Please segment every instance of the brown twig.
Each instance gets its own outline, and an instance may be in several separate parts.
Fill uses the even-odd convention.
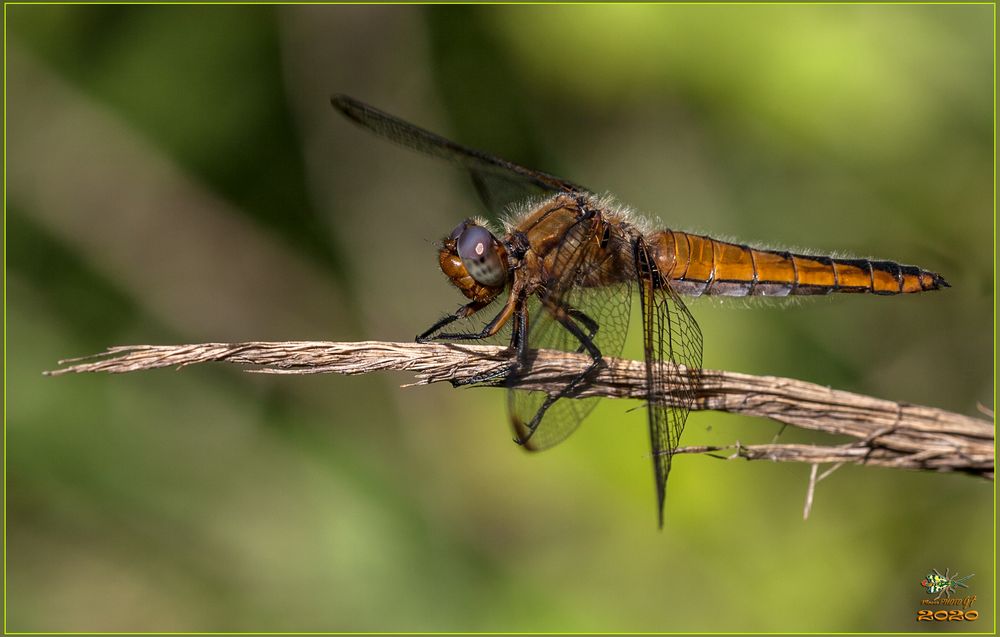
[[[992,422],[938,409],[884,400],[792,379],[712,370],[691,371],[680,369],[680,373],[695,374],[698,388],[694,408],[765,417],[785,424],[855,438],[854,442],[832,446],[776,444],[724,447],[684,447],[677,453],[711,453],[731,449],[733,457],[813,464],[850,463],[919,470],[965,472],[993,480],[994,468],[994,428]],[[403,370],[415,373],[418,385],[444,381],[459,382],[493,371],[504,371],[510,362],[503,347],[488,346],[378,342],[305,342],[281,342],[213,343],[166,346],[141,345],[113,347],[99,355],[59,362],[66,366],[45,374],[96,372],[120,373],[209,362],[224,362],[253,366],[252,372],[278,374],[303,374],[326,373],[358,374],[381,370]],[[530,371],[514,382],[522,389],[545,391],[557,390],[589,364],[589,356],[543,351],[536,352]],[[577,397],[600,396],[644,399],[645,371],[642,362],[608,358],[607,364]],[[670,404],[676,399],[667,393],[654,399]]]

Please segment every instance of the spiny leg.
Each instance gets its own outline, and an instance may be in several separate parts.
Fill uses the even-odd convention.
[[[527,310],[523,298],[519,298],[514,306],[513,313],[515,318],[512,328],[511,340],[509,350],[513,352],[513,361],[495,369],[483,372],[467,379],[450,380],[452,386],[457,387],[488,382],[509,377],[513,371],[522,365],[527,351],[527,341],[525,337],[527,330]]]
[[[445,316],[438,320],[429,328],[415,338],[415,341],[419,343],[426,343],[440,338],[440,336],[431,337],[430,335],[447,325],[457,320],[466,318],[484,308],[486,304],[476,301],[474,301],[460,307],[456,312]]]
[[[578,351],[587,351],[593,359],[591,364],[587,368],[574,378],[556,394],[549,394],[530,421],[526,425],[529,434],[522,438],[515,438],[515,442],[522,445],[527,443],[536,430],[548,409],[559,399],[570,395],[576,388],[599,368],[605,362],[599,349],[594,343],[591,336],[584,333],[576,323],[570,318],[571,312],[584,316],[582,312],[558,306],[549,310],[555,320],[556,320],[576,338],[580,341],[581,345]],[[597,324],[587,317],[588,321],[596,327]]]
[[[427,330],[416,338],[417,342],[427,342],[437,340],[481,340],[495,335],[511,317],[522,296],[522,286],[515,282],[504,305],[496,316],[487,323],[481,331],[465,333],[433,333],[458,319],[468,318],[491,303],[492,299],[485,301],[473,301],[460,308],[454,313],[439,320]]]
[[[588,330],[587,336],[592,342],[600,327],[599,324],[582,311],[572,307],[567,306],[566,310],[569,315],[583,324]],[[583,353],[586,347],[582,344],[577,348],[576,353]]]

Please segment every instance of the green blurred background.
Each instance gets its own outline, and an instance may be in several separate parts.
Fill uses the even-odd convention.
[[[390,630],[607,631],[903,631],[942,628],[915,623],[923,575],[932,568],[971,573],[981,622],[944,628],[989,630],[993,623],[993,484],[967,477],[846,466],[818,485],[811,518],[801,520],[809,466],[681,457],[670,479],[666,529],[657,531],[643,410],[635,402],[604,401],[574,436],[550,452],[528,455],[511,442],[499,389],[399,388],[408,374],[270,378],[219,365],[118,376],[41,377],[60,358],[90,354],[114,344],[296,339],[407,340],[462,300],[437,269],[434,242],[465,217],[482,212],[467,179],[452,167],[394,147],[352,126],[329,107],[329,94],[342,91],[475,147],[611,192],[668,226],[753,242],[899,260],[943,273],[954,287],[942,293],[891,298],[845,296],[786,304],[692,303],[705,336],[705,367],[784,376],[975,415],[993,406],[992,6],[233,6],[7,6],[7,629],[21,631],[321,631]],[[779,429],[772,422],[701,412],[689,419],[684,444],[769,442]],[[781,441],[839,442],[789,429]]]

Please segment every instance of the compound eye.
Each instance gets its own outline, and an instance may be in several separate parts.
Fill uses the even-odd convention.
[[[449,239],[453,241],[457,241],[468,226],[468,221],[464,221],[457,226],[456,226],[449,236]]]
[[[489,287],[498,287],[506,281],[506,272],[495,245],[495,240],[492,234],[486,229],[480,226],[470,225],[460,235],[457,242],[457,252],[469,274],[480,284]]]

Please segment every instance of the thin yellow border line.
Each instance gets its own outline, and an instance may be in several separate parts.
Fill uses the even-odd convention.
[[[378,5],[505,5],[603,5],[614,4],[637,5],[783,5],[787,6],[818,5],[946,5],[960,6],[992,5],[993,35],[993,253],[994,276],[993,297],[993,329],[994,341],[993,364],[994,382],[997,376],[997,350],[996,346],[997,310],[997,97],[996,3],[979,1],[954,2],[936,1],[806,2],[802,1],[776,2],[766,1],[750,2],[712,0],[704,2],[489,2],[373,2],[367,3],[345,2],[191,2],[187,1],[171,2],[142,1],[130,2],[5,2],[3,18],[4,49],[3,124],[4,147],[3,152],[3,305],[4,309],[3,332],[4,405],[3,410],[3,588],[4,634],[19,635],[186,635],[198,634],[213,635],[251,635],[257,632],[13,632],[7,630],[7,484],[7,290],[6,266],[7,246],[7,70],[7,5],[109,5],[275,5],[298,4],[339,5],[373,4]],[[383,632],[372,633],[341,632],[277,632],[268,634],[285,635],[331,635],[354,634],[415,635],[462,635],[467,634],[490,635],[562,635],[570,633],[556,632]],[[997,486],[994,480],[993,553],[994,565],[993,632],[969,632],[964,634],[995,634],[997,629],[996,613],[997,537],[996,500]],[[727,632],[692,633],[695,634],[732,635],[855,635],[867,633],[841,632]],[[660,632],[604,632],[573,633],[584,635],[667,635],[684,633]],[[876,633],[884,635],[910,635],[914,632],[892,632]],[[994,427],[996,423],[995,409],[997,389],[995,381],[993,394],[994,412]],[[994,464],[998,459],[994,449]]]
[[[95,5],[99,6],[118,5],[126,6],[137,5],[236,5],[247,6],[262,5],[266,6],[291,5],[453,5],[464,6],[499,5],[565,5],[569,6],[620,5],[741,5],[749,6],[766,5],[784,6],[853,5],[861,6],[878,5],[942,5],[946,6],[991,5],[996,6],[995,2],[972,0],[950,2],[946,0],[873,0],[869,1],[833,0],[828,2],[819,0],[812,1],[798,0],[781,1],[761,0],[708,0],[701,2],[696,0],[660,1],[649,2],[626,0],[619,2],[597,0],[593,2],[573,0],[563,1],[507,1],[487,2],[461,1],[454,2],[444,1],[408,1],[391,0],[367,2],[343,2],[322,0],[314,2],[284,2],[272,0],[264,0],[259,2],[240,0],[227,1],[211,0],[203,2],[188,0],[171,1],[139,0],[128,2],[115,2],[88,0],[78,2],[60,1],[43,1],[35,2],[22,0],[3,3],[7,5]]]
[[[993,401],[994,431],[996,427],[997,371],[997,345],[996,341],[997,329],[997,193],[997,88],[996,5],[994,3],[992,12],[993,32],[993,202],[993,258],[994,274],[993,297],[993,341],[994,345],[993,356]],[[996,608],[997,594],[996,586],[997,578],[997,518],[996,514],[997,488],[995,479],[993,485],[994,504],[993,527],[993,555],[994,573],[993,582],[994,586],[993,601],[993,634],[997,632]],[[994,442],[994,471],[996,466],[996,447]]]
[[[407,633],[399,632],[345,633],[333,632],[319,633],[313,632],[283,633],[279,632],[233,633],[193,632],[174,633],[160,632],[146,633],[124,632],[103,633],[83,632],[48,632],[44,633],[6,633],[10,635],[167,635],[607,635],[607,632],[567,632],[563,633],[545,632],[533,632],[529,633],[515,632],[485,632],[481,633],[459,632],[446,632],[440,633],[418,632]],[[633,632],[611,633],[615,635],[685,635],[689,634],[700,635],[869,635],[873,633],[833,633],[821,632],[817,633],[801,632],[749,632],[743,633],[729,631],[714,633],[710,632],[700,633],[643,633]],[[918,635],[923,634],[915,631],[909,632],[894,631],[874,633],[878,635]],[[990,635],[994,633],[986,632],[964,632],[956,634],[967,635]]]
[[[3,156],[3,304],[4,311],[3,322],[3,368],[4,372],[3,403],[3,561],[3,622],[4,633],[7,634],[7,594],[8,590],[7,579],[7,488],[7,381],[8,377],[7,370],[7,280],[6,276],[7,238],[6,216],[7,210],[7,83],[8,74],[7,63],[7,6],[5,2],[3,16],[3,39],[4,43],[3,60],[4,69],[3,104],[3,137],[4,141]]]

